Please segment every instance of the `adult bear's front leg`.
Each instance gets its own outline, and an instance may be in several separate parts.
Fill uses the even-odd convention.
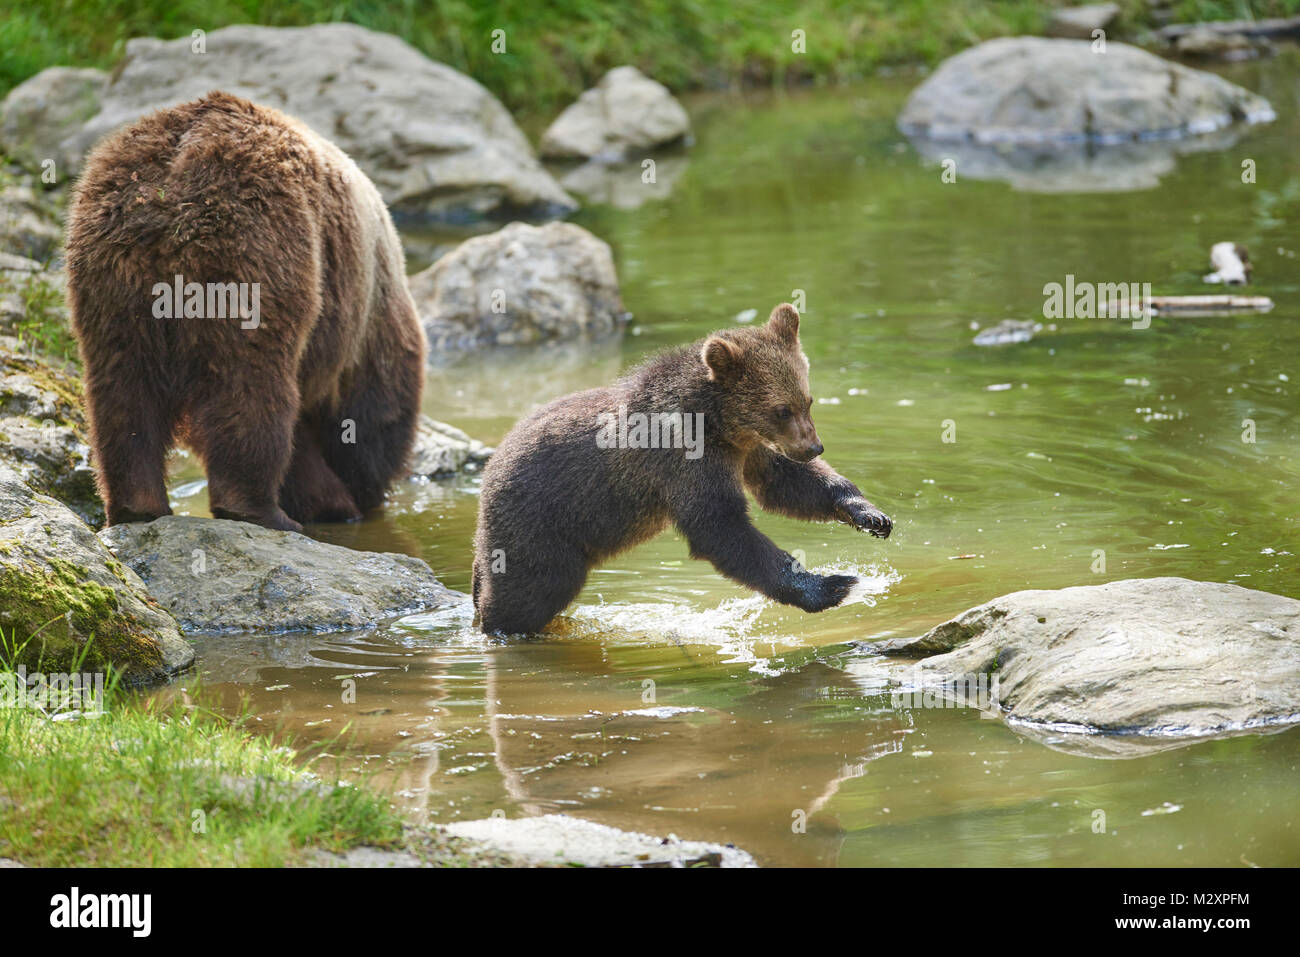
[[[892,530],[892,522],[884,513],[869,502],[855,484],[840,475],[820,458],[807,462],[798,462],[760,446],[747,457],[744,469],[744,481],[763,509],[792,517],[812,521],[839,521],[882,538],[887,538]]]

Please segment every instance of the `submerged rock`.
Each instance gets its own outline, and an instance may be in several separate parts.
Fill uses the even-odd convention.
[[[1099,146],[1088,142],[1052,142],[1033,144],[940,141],[921,136],[912,136],[912,145],[929,163],[940,164],[951,161],[959,178],[1007,182],[1020,191],[1047,193],[1068,192],[1117,192],[1149,189],[1158,185],[1161,178],[1174,170],[1180,155],[1227,149],[1241,139],[1243,127],[1239,125],[1188,138],[1139,140]]]
[[[622,66],[609,70],[595,87],[584,92],[577,101],[564,110],[544,133],[539,148],[544,157],[560,159],[598,159],[604,161],[618,161],[689,138],[690,122],[686,111],[663,85],[647,77],[633,66]]]
[[[441,585],[425,561],[406,555],[357,551],[316,541],[298,533],[274,531],[243,522],[182,516],[165,516],[152,522],[115,525],[99,534],[120,560],[140,575],[151,595],[175,617],[184,631],[197,633],[310,631],[320,633],[369,629],[388,618],[433,609],[462,600],[464,596]]]
[[[409,286],[433,350],[470,348],[487,345],[529,344],[557,339],[600,338],[621,330],[626,319],[610,247],[582,227],[567,223],[551,223],[541,227],[515,222],[493,233],[471,238],[425,270],[410,277]]]
[[[575,167],[563,175],[560,183],[564,188],[590,202],[607,204],[619,209],[635,209],[650,201],[666,199],[687,167],[688,159],[683,155],[666,155],[653,159],[647,159],[639,163],[625,163],[611,164],[592,160]]]
[[[633,867],[756,867],[753,856],[730,845],[681,840],[673,836],[662,838],[636,832],[630,832],[563,815],[554,814],[520,819],[493,818],[453,823],[440,828],[443,833],[466,840],[487,850],[499,852],[521,863],[539,866]]]
[[[577,205],[538,163],[529,143],[500,102],[476,81],[441,63],[431,61],[399,38],[350,24],[334,23],[300,27],[231,26],[207,33],[201,53],[189,35],[172,40],[137,38],[127,42],[125,56],[101,91],[98,113],[66,135],[58,124],[31,128],[29,156],[57,156],[64,175],[76,170],[96,140],[152,111],[222,90],[279,109],[298,118],[349,153],[374,182],[396,215],[455,221],[492,214],[516,212],[546,216],[572,211]],[[9,93],[5,114],[32,99],[31,87],[48,88],[51,80],[43,73]]]
[[[1204,133],[1236,123],[1271,121],[1275,114],[1266,99],[1210,73],[1188,68],[1123,43],[1108,42],[1104,52],[1094,52],[1091,41],[1017,37],[989,40],[948,59],[909,97],[898,120],[903,132],[941,141],[1030,144],[1082,142],[1115,143],[1156,136],[1178,136]]]
[[[411,460],[410,473],[412,478],[432,479],[449,477],[459,472],[475,472],[486,463],[493,450],[455,427],[433,420],[427,416],[421,416]]]
[[[153,683],[190,666],[195,653],[181,637],[174,620],[147,595],[143,582],[111,554],[84,523],[64,505],[29,488],[16,473],[0,465],[0,629],[7,644],[27,645],[17,659],[31,670],[47,672],[94,672],[111,663],[129,685]]]
[[[921,657],[920,672],[927,685],[966,675],[990,674],[996,678],[996,703],[1005,718],[1030,731],[1075,732],[1190,740],[1202,736],[1265,729],[1300,722],[1300,601],[1234,585],[1174,578],[1123,580],[1095,586],[1015,592],[974,608],[915,639],[890,640],[864,647],[890,655]]]
[[[9,467],[35,490],[59,499],[91,526],[102,525],[105,516],[89,460],[89,452],[79,379],[32,355],[15,353],[12,340],[0,340],[0,465]]]
[[[977,346],[996,346],[1020,343],[1030,341],[1036,333],[1042,329],[1042,324],[1033,320],[1022,320],[1004,319],[996,325],[979,331],[972,341]]]

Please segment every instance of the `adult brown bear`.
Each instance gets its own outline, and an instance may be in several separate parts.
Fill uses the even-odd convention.
[[[355,519],[381,502],[389,482],[403,469],[414,439],[422,387],[425,341],[406,283],[402,246],[376,188],[346,154],[295,119],[229,94],[214,92],[199,100],[155,112],[100,142],[89,158],[73,199],[68,235],[69,301],[84,367],[92,444],[109,525],[169,515],[163,459],[175,441],[190,447],[206,465],[212,515],[297,530],[300,522]]]

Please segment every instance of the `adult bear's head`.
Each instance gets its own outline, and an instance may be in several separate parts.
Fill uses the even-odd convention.
[[[760,443],[793,460],[806,463],[824,451],[811,416],[812,401],[808,379],[809,363],[799,344],[799,313],[787,302],[776,307],[765,325],[754,328],[726,330],[705,339],[700,354],[708,378],[719,390],[725,428],[739,433],[728,438],[742,446]]]

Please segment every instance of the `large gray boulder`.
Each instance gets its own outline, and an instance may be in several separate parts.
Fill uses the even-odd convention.
[[[65,136],[58,126],[26,128],[24,152],[28,157],[55,156],[64,171],[76,170],[97,139],[155,109],[191,100],[218,88],[282,110],[302,120],[350,154],[373,181],[396,214],[453,221],[511,210],[539,216],[570,212],[577,205],[538,163],[527,140],[499,101],[475,81],[445,65],[431,61],[399,38],[346,23],[289,28],[237,25],[213,31],[203,39],[206,52],[196,52],[193,38],[129,40],[124,58],[101,93],[98,113]],[[49,86],[43,73],[12,91],[6,102],[5,116],[33,98],[28,85]]]
[[[80,380],[38,357],[13,350],[16,341],[0,339],[0,465],[11,469],[34,490],[59,499],[87,523],[96,526],[104,521],[104,509],[96,488],[82,406]]]
[[[921,683],[937,685],[962,676],[986,674],[997,677],[996,705],[1007,719],[1021,726],[1052,731],[1145,736],[1167,740],[1272,728],[1300,721],[1300,601],[1233,585],[1174,578],[1127,579],[1101,585],[1015,592],[973,608],[916,639],[889,640],[865,647],[891,655],[918,657]]]
[[[425,270],[410,277],[409,286],[433,350],[462,349],[486,345],[528,344],[558,339],[599,338],[621,330],[626,318],[609,245],[574,224],[555,222],[538,227],[516,222],[488,235],[471,238]]]
[[[103,542],[143,580],[151,595],[174,616],[186,633],[271,632],[306,631],[321,633],[371,629],[387,618],[433,609],[463,600],[464,596],[442,586],[424,561],[407,555],[357,551],[313,540],[300,533],[273,531],[243,522],[183,516],[166,516],[151,522],[111,526],[100,533]]]
[[[538,150],[544,157],[559,159],[599,159],[607,161],[618,161],[687,139],[691,133],[687,112],[663,85],[647,77],[633,66],[622,66],[610,70],[595,87],[584,92],[577,101],[564,110],[544,133]]]
[[[991,39],[948,59],[908,98],[898,122],[906,134],[944,141],[1010,144],[1041,144],[1047,142],[1122,142],[1152,136],[1173,136],[1206,133],[1235,123],[1271,121],[1275,116],[1267,100],[1213,74],[1185,67],[1123,43],[1107,42],[1104,52],[1095,52],[1091,41],[1019,37]]]
[[[0,106],[0,144],[7,155],[33,169],[39,169],[46,160],[55,160],[55,171],[61,180],[69,171],[60,169],[59,162],[63,157],[58,148],[65,139],[76,136],[83,125],[100,110],[102,96],[109,79],[107,72],[89,68],[51,67],[30,78],[12,90]]]
[[[175,621],[149,597],[137,574],[122,565],[71,510],[48,496],[33,491],[16,473],[0,464],[0,628],[6,641],[26,646],[18,659],[30,669],[47,673],[96,672],[111,664],[128,684],[150,684],[191,666],[195,652],[180,636]]]

